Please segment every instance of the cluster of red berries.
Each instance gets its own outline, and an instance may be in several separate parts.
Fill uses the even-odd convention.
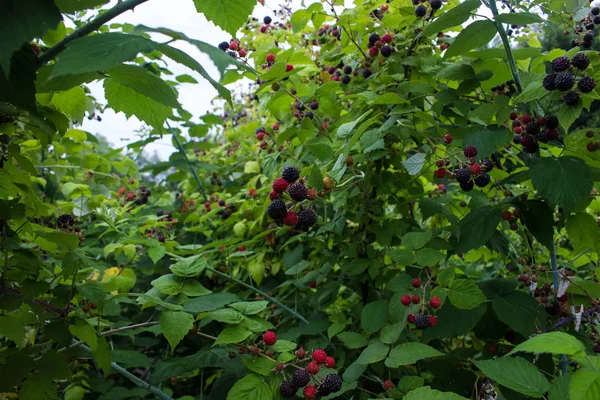
[[[512,129],[514,133],[512,141],[513,143],[522,145],[527,152],[534,153],[538,151],[539,147],[539,142],[546,143],[555,140],[560,136],[558,131],[559,121],[557,117],[550,115],[544,117],[540,117],[534,120],[529,114],[519,115],[514,111],[509,115],[512,121]]]
[[[430,326],[435,326],[437,323],[437,317],[433,315],[427,315],[423,313],[428,307],[432,310],[438,309],[441,305],[441,299],[434,296],[430,298],[428,303],[425,303],[419,294],[406,294],[401,297],[401,303],[405,306],[410,306],[411,304],[420,305],[421,308],[418,314],[409,314],[407,318],[408,322],[415,325],[417,329],[423,330]],[[416,289],[422,289],[422,281],[418,278],[414,278],[411,283],[411,286]]]
[[[590,58],[584,53],[577,53],[571,60],[566,56],[557,57],[551,62],[552,72],[546,75],[543,80],[542,84],[545,89],[549,91],[557,90],[566,92],[562,97],[563,101],[568,105],[572,106],[579,103],[580,96],[578,92],[571,89],[577,84],[577,89],[582,93],[587,93],[591,92],[595,89],[596,83],[592,77],[585,75],[578,77],[575,71],[584,71],[590,66]]]
[[[447,43],[447,38],[451,38],[451,36],[443,33],[444,32],[438,32],[436,42],[440,49],[441,50],[443,51],[449,48],[451,43]]]
[[[392,35],[388,34],[384,34],[383,36],[380,36],[376,33],[372,33],[368,38],[368,42],[369,56],[373,58],[377,57],[380,53],[384,57],[389,57],[396,51],[392,43],[393,39]]]
[[[415,11],[415,15],[420,18],[424,17],[428,14],[428,9],[430,9],[430,13],[428,18],[431,18],[435,12],[442,7],[442,0],[428,0],[430,1],[422,0],[412,0],[414,6],[416,6]]]
[[[382,6],[372,11],[371,11],[370,15],[375,18],[382,20],[385,13],[388,12],[389,8],[389,6],[387,5],[382,5]],[[388,3],[390,2],[389,0]]]
[[[318,43],[323,44],[327,43],[327,36],[331,36],[337,40],[341,40],[341,29],[336,26],[331,27],[330,25],[325,25],[318,29],[317,34],[319,38]],[[317,39],[313,40],[313,45],[317,45]]]
[[[219,44],[218,48],[225,52],[229,55],[234,58],[239,58],[237,57],[244,58],[247,56],[247,49],[241,48],[239,42],[232,38],[229,42],[224,41]]]
[[[502,84],[497,86],[492,87],[491,90],[492,92],[497,94],[498,95],[505,95],[509,97],[511,97],[515,94],[517,93],[516,88],[514,85],[514,80],[509,80]]]
[[[131,191],[127,191],[127,188],[121,187],[118,191],[118,195],[123,198],[123,201],[132,202],[136,205],[148,204],[148,199],[151,195],[151,191],[147,187],[142,185],[138,188],[137,192]],[[131,178],[128,182],[132,185],[136,183],[135,179]]]
[[[586,147],[589,152],[594,152],[600,149],[600,141],[591,141],[587,143]],[[595,134],[593,130],[588,130],[586,133],[586,137],[592,139],[593,139]]]
[[[91,310],[95,310],[97,307],[95,303],[86,301],[82,307],[82,311],[85,313],[87,313],[91,311]]]
[[[512,212],[508,210],[504,210],[502,213],[502,220],[507,221],[510,225],[511,230],[515,231],[519,229],[518,228],[517,221],[518,223],[520,216],[520,211],[516,209],[512,211]]]
[[[320,349],[313,350],[311,358],[305,368],[298,368],[292,375],[291,379],[284,381],[280,386],[280,393],[283,397],[290,398],[295,397],[298,390],[303,388],[302,393],[305,399],[314,399],[318,396],[325,396],[339,391],[342,386],[342,380],[340,376],[336,374],[329,374],[323,379],[316,377],[322,365],[328,368],[335,368],[336,363],[334,358],[327,355],[325,351]],[[295,352],[296,358],[300,361],[304,361],[307,355],[305,349],[301,348]],[[282,364],[278,364],[277,370],[282,371],[286,367]]]
[[[270,217],[275,220],[280,221],[285,225],[302,229],[308,229],[316,223],[317,217],[313,210],[314,208],[314,202],[307,206],[304,200],[314,201],[318,195],[315,189],[307,189],[305,180],[300,178],[300,173],[299,169],[293,166],[286,166],[282,172],[282,177],[275,179],[270,194],[271,203],[269,204],[267,212]],[[288,204],[283,200],[288,198],[292,201]]]
[[[266,128],[262,127],[257,128],[255,132],[255,137],[259,142],[259,146],[261,150],[269,150],[269,152],[273,152],[273,148],[276,144],[276,141],[274,139],[274,134],[280,129],[279,124],[276,123],[271,126],[271,132],[269,133]],[[283,145],[280,145],[279,148],[281,150],[284,148]],[[271,148],[269,148],[269,144],[271,144]]]
[[[447,177],[451,179],[456,179],[463,191],[471,191],[475,185],[482,188],[490,184],[491,178],[488,173],[493,169],[493,164],[491,160],[485,159],[477,161],[477,149],[473,146],[469,145],[464,149],[463,153],[467,161],[454,170],[454,172],[449,173],[445,167],[450,164],[450,159],[442,159],[435,161],[438,168],[434,173],[434,177],[441,179]],[[443,139],[447,144],[451,143],[453,139],[451,135],[446,134]]]

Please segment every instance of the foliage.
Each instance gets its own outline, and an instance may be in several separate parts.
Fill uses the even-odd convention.
[[[584,76],[598,79],[600,57],[591,49],[596,12],[587,1],[518,3],[498,9],[495,1],[359,1],[346,10],[336,1],[316,2],[293,12],[286,6],[264,21],[248,19],[256,1],[194,0],[197,11],[235,37],[230,43],[207,43],[166,28],[109,23],[113,18],[145,1],[125,0],[106,10],[106,0],[8,1],[0,42],[0,372],[2,397],[43,400],[57,398],[266,399],[298,395],[308,398],[505,399],[539,398],[582,400],[599,399],[598,289],[600,144],[597,130],[583,126],[599,93],[580,84]],[[108,107],[145,123],[139,139],[120,151],[81,128],[85,118],[98,120]],[[195,117],[179,102],[178,87],[206,78],[221,97],[213,113]],[[144,146],[168,134],[176,150],[166,163],[140,159]],[[222,77],[211,77],[201,63],[171,43],[188,42],[213,60]],[[569,30],[576,46],[542,48],[542,33]],[[87,84],[102,81],[107,105],[92,97]],[[187,66],[190,72],[176,77],[164,67],[167,60]],[[552,88],[572,84],[571,98]],[[230,87],[251,80],[248,91]],[[168,41],[154,40],[153,31],[170,37]],[[586,57],[590,66],[569,66]]]

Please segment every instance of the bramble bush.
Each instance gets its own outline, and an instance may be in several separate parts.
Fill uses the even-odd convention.
[[[0,394],[25,400],[150,398],[183,399],[378,398],[416,400],[500,399],[595,400],[600,398],[599,276],[600,232],[599,228],[600,130],[573,123],[600,99],[595,81],[600,73],[600,56],[593,48],[600,11],[586,0],[515,2],[488,0],[365,0],[345,9],[339,0],[318,1],[293,12],[287,3],[261,20],[250,18],[256,0],[193,0],[198,12],[233,36],[227,43],[206,43],[168,28],[110,23],[113,18],[149,0],[124,0],[106,9],[107,0],[6,0],[3,5],[0,45]],[[120,150],[81,128],[85,119],[99,119],[107,108],[144,122],[139,139]],[[205,79],[220,93],[215,112],[195,117],[178,101],[178,87]],[[166,162],[139,162],[144,147],[163,136],[171,137],[176,150]],[[172,42],[188,42],[210,57],[221,75],[218,80]],[[541,50],[545,32],[561,32],[571,43],[571,50]],[[107,104],[98,103],[87,86],[101,81]],[[189,74],[173,76],[166,61],[187,66]]]

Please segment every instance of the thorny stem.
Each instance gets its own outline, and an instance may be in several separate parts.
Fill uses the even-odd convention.
[[[206,194],[204,187],[194,167],[188,157],[178,137],[177,133],[173,132],[172,131],[172,135],[178,147],[179,151],[182,155],[187,163],[188,167],[192,174],[202,194],[203,198],[205,202],[208,200]],[[171,129],[168,123],[167,122],[167,126]]]
[[[38,68],[42,67],[45,64],[56,57],[60,53],[66,49],[67,44],[79,38],[86,36],[96,30],[109,21],[121,14],[127,11],[132,10],[137,6],[149,0],[126,0],[121,2],[120,2],[112,8],[100,14],[90,22],[77,29],[58,43],[39,56],[38,61]]]

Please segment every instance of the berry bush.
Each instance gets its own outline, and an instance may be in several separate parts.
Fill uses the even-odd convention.
[[[365,0],[345,9],[339,0],[313,1],[294,11],[289,0],[273,11],[252,0],[193,0],[197,11],[232,37],[217,44],[205,38],[191,38],[171,28],[116,23],[111,19],[153,0],[5,0],[0,21],[0,397],[28,400],[135,399],[353,399],[598,400],[600,396],[600,264],[600,127],[581,125],[600,98],[596,85],[600,72],[600,55],[593,50],[600,9],[587,1]],[[127,146],[117,149],[87,130],[86,120],[100,120],[106,110],[137,118],[144,126]],[[179,88],[205,80],[219,92],[210,113],[194,116],[179,100]],[[162,136],[172,138],[174,153],[164,163],[145,159],[141,151]],[[571,41],[571,49],[542,51],[545,32],[563,32]],[[201,63],[176,45],[193,46],[212,60],[221,76],[210,76]],[[101,83],[106,101],[96,99],[89,89],[92,82]],[[168,68],[175,63],[187,67],[187,74],[175,75]],[[261,20],[250,16],[255,7],[265,12]]]

